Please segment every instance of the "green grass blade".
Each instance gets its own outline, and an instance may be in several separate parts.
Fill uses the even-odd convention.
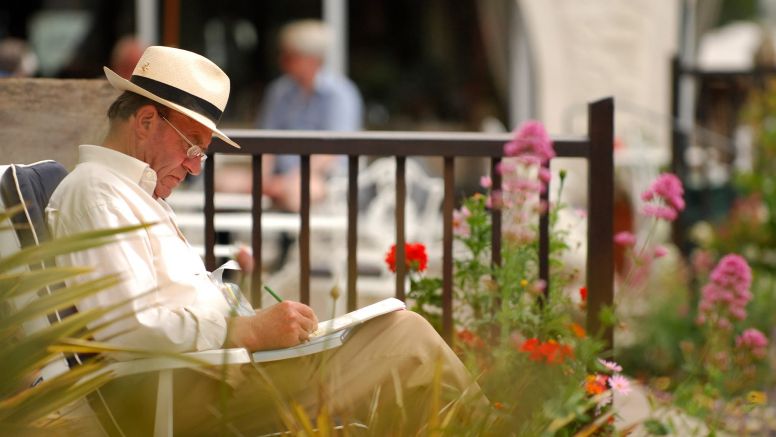
[[[139,225],[127,226],[113,229],[97,230],[60,238],[51,241],[45,242],[38,246],[32,246],[24,248],[17,252],[7,257],[0,259],[0,273],[8,272],[18,267],[40,262],[56,256],[84,250],[104,245],[109,243],[115,241],[114,237],[119,234],[131,232],[147,228],[154,224],[141,224]]]
[[[28,292],[36,291],[47,286],[63,282],[68,279],[93,271],[93,268],[83,267],[53,267],[44,269],[28,271],[10,274],[0,274],[0,299],[8,298],[18,296]]]
[[[4,211],[0,211],[0,222],[6,221],[20,213],[24,211],[24,204],[22,203],[8,208]]]
[[[17,325],[29,320],[42,316],[70,307],[74,305],[83,298],[94,294],[100,291],[114,286],[122,282],[117,274],[113,274],[58,290],[49,295],[41,296],[16,312],[0,320],[0,329]]]
[[[49,352],[49,347],[60,342],[63,338],[77,336],[87,325],[114,310],[116,306],[111,306],[77,313],[68,317],[62,321],[18,340],[0,345],[0,374],[5,375],[0,380],[0,398],[8,395],[18,385],[18,381],[53,360],[59,358],[59,355]]]
[[[0,422],[8,421],[22,424],[31,422],[85,396],[110,381],[113,376],[109,373],[98,374],[104,367],[103,363],[96,362],[82,365],[72,369],[68,372],[20,393],[18,395],[5,400],[0,403]],[[92,378],[86,377],[97,374]]]

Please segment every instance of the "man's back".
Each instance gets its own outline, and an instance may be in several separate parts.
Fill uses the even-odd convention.
[[[48,224],[54,238],[86,231],[147,223],[154,226],[120,238],[113,244],[60,257],[56,262],[68,266],[92,266],[96,269],[92,277],[115,273],[122,275],[123,283],[88,298],[77,304],[80,309],[103,307],[132,299],[129,304],[136,316],[113,324],[111,328],[98,334],[101,339],[130,328],[135,328],[113,341],[125,346],[182,351],[216,349],[223,345],[228,307],[219,290],[212,284],[200,258],[189,246],[172,220],[172,212],[164,201],[156,199],[151,194],[156,182],[156,174],[147,164],[121,153],[100,146],[80,146],[80,164],[62,182],[52,196],[46,212]],[[143,311],[144,306],[157,305],[155,309]]]

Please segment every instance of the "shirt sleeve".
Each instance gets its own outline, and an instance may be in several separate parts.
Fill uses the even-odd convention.
[[[256,120],[255,126],[260,129],[282,129],[280,118],[279,114],[283,111],[282,107],[282,102],[280,97],[282,93],[282,84],[278,79],[268,86],[265,97],[263,99],[259,113]]]
[[[126,304],[99,320],[96,325],[110,321],[108,328],[97,332],[95,338],[125,347],[152,350],[181,352],[222,348],[226,335],[226,319],[223,313],[211,305],[191,298],[201,292],[196,287],[211,287],[210,294],[219,293],[214,284],[206,277],[183,281],[170,280],[160,281],[154,263],[155,256],[149,232],[158,231],[152,228],[119,235],[115,242],[96,248],[69,254],[56,260],[61,265],[84,266],[94,267],[94,272],[78,281],[114,274],[120,275],[121,281],[118,285],[97,293],[79,302],[78,309],[104,308],[119,303]],[[138,220],[129,205],[123,205],[119,203],[96,205],[70,216],[68,221],[61,220],[56,211],[50,213],[49,222],[53,236],[59,237],[89,230],[106,229],[138,224]],[[208,275],[202,266],[202,275]]]
[[[357,131],[362,129],[363,105],[361,97],[356,87],[346,82],[334,89],[337,91],[330,93],[330,104],[326,116],[326,130],[339,131]]]

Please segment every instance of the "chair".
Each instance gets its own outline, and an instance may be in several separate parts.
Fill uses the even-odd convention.
[[[54,161],[42,161],[31,165],[18,165],[0,166],[0,208],[5,209],[21,204],[24,198],[24,210],[10,219],[10,223],[3,223],[2,228],[6,230],[0,233],[0,256],[7,257],[20,248],[39,244],[48,240],[50,236],[45,223],[44,211],[51,195],[56,187],[67,174],[63,166]],[[60,360],[56,360],[42,368],[40,380],[52,378],[70,369],[63,355]],[[24,332],[31,333],[48,326],[52,319],[43,316],[26,323],[23,327]],[[17,298],[11,302],[12,310],[23,307],[35,299],[37,295],[31,293]],[[43,264],[28,267],[35,269],[53,265],[53,260]],[[38,293],[52,294],[53,287],[47,287]],[[54,314],[49,317],[60,317],[60,314]],[[7,231],[12,228],[14,232]]]
[[[63,166],[53,161],[42,161],[35,164],[0,166],[0,210],[24,203],[23,213],[15,215],[12,223],[0,223],[0,257],[7,257],[23,247],[40,244],[50,238],[45,221],[44,211],[53,192],[67,173]],[[149,358],[111,363],[99,373],[111,372],[116,378],[148,372],[159,372],[155,414],[154,436],[173,436],[173,398],[173,370],[201,365],[241,364],[250,362],[250,357],[246,349],[225,349],[185,354],[187,358],[195,360],[182,360],[169,357]],[[68,361],[64,356],[45,366],[40,372],[41,376],[37,381],[53,378],[66,372],[79,363],[78,356]],[[24,333],[28,335],[66,317],[66,311],[47,316],[43,316],[23,326]],[[14,309],[22,308],[39,295],[31,293],[11,302]],[[39,291],[39,293],[52,293],[56,291],[55,286]],[[34,269],[53,265],[53,259],[42,266],[29,266]],[[96,396],[101,397],[98,389]]]
[[[359,197],[358,216],[358,253],[359,297],[367,304],[395,294],[395,277],[387,269],[384,260],[386,252],[396,240],[395,229],[395,188],[396,162],[391,158],[379,158],[358,174]],[[417,159],[407,159],[405,177],[407,200],[405,207],[405,237],[408,242],[422,242],[426,247],[431,263],[442,258],[441,236],[442,206],[444,192],[443,179],[429,175]],[[342,200],[347,198],[347,178],[331,180],[327,207],[334,211],[345,211],[346,207]],[[330,268],[345,277],[346,265],[346,252],[343,244],[331,248],[338,255],[326,257],[329,262],[338,264]]]

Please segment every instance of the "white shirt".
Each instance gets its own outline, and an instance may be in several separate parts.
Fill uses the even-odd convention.
[[[101,247],[57,257],[59,266],[86,266],[95,268],[94,273],[77,279],[81,281],[113,273],[119,273],[123,281],[118,285],[84,299],[76,306],[81,311],[129,301],[127,306],[104,317],[97,324],[131,311],[131,317],[112,323],[109,328],[94,335],[96,339],[127,347],[178,352],[221,348],[226,337],[226,317],[229,313],[229,306],[218,287],[213,283],[200,258],[192,249],[174,222],[174,214],[166,202],[153,196],[157,175],[146,163],[119,152],[99,146],[83,145],[79,147],[79,164],[61,183],[53,194],[46,211],[48,225],[54,238],[86,231],[147,223],[157,223],[149,228],[119,236],[118,241]]]

